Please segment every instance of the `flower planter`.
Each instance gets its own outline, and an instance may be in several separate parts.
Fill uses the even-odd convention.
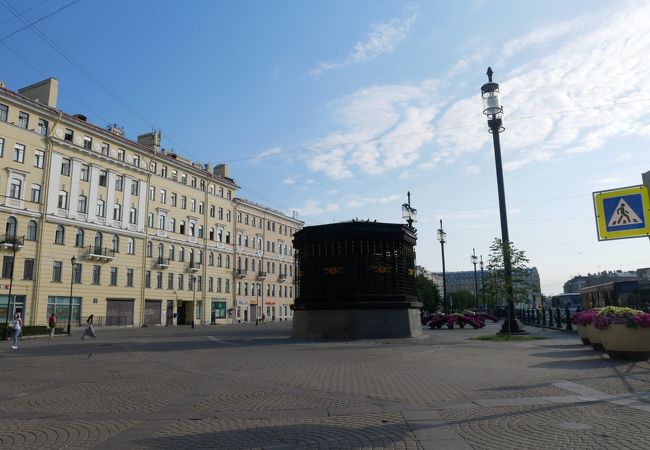
[[[644,361],[650,359],[650,328],[630,328],[623,324],[610,324],[606,330],[601,331],[601,335],[602,343],[610,358],[615,359],[621,359],[639,361]]]
[[[596,328],[593,324],[586,325],[587,331],[587,337],[594,350],[600,351],[604,351],[605,349],[602,343],[601,334],[602,336],[602,331]]]
[[[590,345],[590,342],[588,334],[587,326],[585,325],[581,325],[577,324],[576,326],[578,333],[579,336],[581,340],[584,345]]]

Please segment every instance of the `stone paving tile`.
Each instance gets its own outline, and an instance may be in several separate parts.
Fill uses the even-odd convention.
[[[650,414],[606,403],[582,403],[569,405],[503,407],[462,410],[444,410],[440,413],[465,441],[475,449],[557,449],[561,448],[582,449],[620,449],[644,448],[647,443],[648,430],[650,426]]]
[[[211,419],[188,421],[177,421],[159,432],[150,439],[140,443],[136,448],[143,449],[213,448],[226,449],[263,449],[272,448],[313,449],[336,449],[387,448],[417,449],[418,445],[415,437],[399,414],[378,414],[358,415],[351,417],[338,417],[274,420],[227,420]]]
[[[2,419],[0,423],[0,448],[13,449],[82,449],[89,448],[122,431],[133,425],[136,421],[116,420],[82,420],[64,421],[52,419],[25,419],[21,420],[13,419]]]

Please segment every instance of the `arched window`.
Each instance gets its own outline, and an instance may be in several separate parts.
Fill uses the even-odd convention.
[[[97,201],[96,210],[96,216],[101,217],[105,217],[106,212],[105,209],[105,204],[104,200],[101,200],[101,199]]]
[[[217,258],[217,265],[218,267],[222,267],[222,262],[223,264],[222,258],[222,254],[220,253],[218,253]]]
[[[135,253],[135,241],[133,238],[129,238],[128,240],[127,247],[128,254],[134,255]]]
[[[158,244],[157,249],[157,255],[160,259],[161,258],[164,256],[164,246],[162,242]]]
[[[188,260],[189,262],[193,262],[195,261],[194,256],[194,251],[191,247],[188,254]]]
[[[67,209],[68,205],[68,194],[66,191],[62,190],[60,192],[59,190],[58,203],[58,208],[65,209]]]
[[[119,236],[115,235],[113,235],[112,240],[112,250],[116,252],[119,252]]]
[[[17,232],[17,221],[15,217],[11,216],[7,219],[6,227],[6,231],[5,232],[7,237],[15,237]]]
[[[168,256],[170,260],[174,260],[175,258],[175,247],[172,245],[170,245],[169,248],[169,252]]]
[[[55,236],[55,244],[63,245],[64,243],[65,228],[61,225],[58,225],[56,229]]]
[[[214,254],[215,253],[211,252],[209,254],[209,264],[210,266],[214,266]]]
[[[103,237],[101,232],[96,232],[94,240],[94,246],[96,250],[100,250],[102,248],[103,244]]]
[[[82,229],[77,229],[75,239],[75,246],[78,247],[84,247],[84,230]]]
[[[159,214],[158,219],[158,229],[163,230],[165,230],[165,222],[166,216],[163,214]]]
[[[121,221],[122,215],[122,208],[120,204],[118,203],[117,202],[114,206],[113,215],[113,220],[120,221]]]
[[[87,197],[84,195],[79,195],[78,202],[78,212],[83,213],[87,213]]]
[[[179,247],[178,253],[179,257],[179,261],[183,262],[185,259],[185,254],[184,249],[183,247]]]
[[[137,224],[137,212],[136,208],[131,207],[129,213],[129,223],[132,224]]]
[[[34,220],[30,220],[27,226],[27,230],[25,238],[27,240],[35,241],[37,238],[37,224]]]
[[[170,218],[169,223],[169,231],[174,232],[176,232],[176,219],[172,218]]]
[[[148,241],[146,245],[146,256],[148,257],[152,257],[153,245],[151,241]]]
[[[197,259],[196,261],[201,264],[203,264],[203,254],[202,250],[197,250]]]
[[[228,268],[230,268],[230,256],[228,255],[226,255],[225,267]]]

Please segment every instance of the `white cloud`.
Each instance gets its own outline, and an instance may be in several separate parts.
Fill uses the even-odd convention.
[[[283,154],[283,149],[278,147],[275,147],[261,152],[255,156],[252,160],[253,164],[258,164],[262,162],[265,158],[270,157],[271,157]]]
[[[416,18],[416,13],[414,13],[403,19],[394,18],[389,21],[370,25],[370,30],[366,35],[365,40],[356,43],[350,53],[343,62],[334,62],[336,63],[323,62],[319,63],[318,66],[310,71],[314,75],[319,75],[328,70],[340,69],[353,64],[365,63],[382,55],[391,52],[401,43],[407,38],[412,25]]]
[[[300,216],[314,216],[319,215],[324,213],[335,212],[339,210],[340,206],[335,203],[331,203],[323,204],[323,202],[316,200],[310,199],[305,202],[304,206],[299,207],[295,207],[291,209],[298,212]]]
[[[284,184],[293,185],[297,181],[298,177],[293,175],[285,178],[282,182]]]

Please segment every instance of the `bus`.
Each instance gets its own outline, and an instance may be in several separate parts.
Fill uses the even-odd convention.
[[[580,289],[580,293],[583,309],[608,306],[626,306],[638,309],[648,310],[650,303],[650,283],[641,283],[635,280],[613,282],[587,287]]]
[[[564,293],[556,295],[551,298],[551,305],[554,309],[558,307],[564,310],[567,306],[571,310],[575,310],[582,306],[581,293]]]

